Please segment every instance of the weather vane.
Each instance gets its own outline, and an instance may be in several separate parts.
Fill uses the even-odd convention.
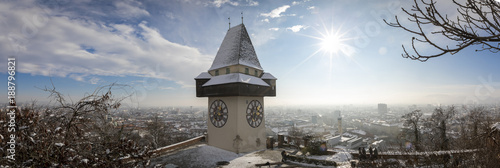
[[[230,17],[228,17],[229,25],[229,30],[230,28],[230,23],[231,25],[230,21]]]

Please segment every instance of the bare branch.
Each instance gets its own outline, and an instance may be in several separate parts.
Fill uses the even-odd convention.
[[[489,51],[495,53],[500,51],[500,4],[493,0],[468,0],[465,2],[459,2],[452,0],[457,9],[457,15],[455,20],[450,20],[447,15],[436,9],[437,2],[433,0],[414,0],[414,4],[410,10],[402,8],[408,19],[418,30],[413,30],[408,26],[402,25],[397,15],[395,23],[388,23],[385,19],[384,21],[388,26],[400,28],[412,34],[417,35],[412,38],[412,49],[415,54],[410,54],[403,45],[403,57],[424,62],[431,58],[438,57],[449,53],[453,55],[466,48],[476,45],[481,46],[481,49],[475,51]],[[429,45],[434,49],[438,50],[438,52],[430,55],[422,54],[428,50],[421,50],[416,47],[416,42]],[[442,29],[433,32],[432,27],[436,27]],[[450,41],[454,43],[453,47],[450,47]],[[429,35],[436,36],[431,39]],[[443,38],[449,40],[440,40]]]

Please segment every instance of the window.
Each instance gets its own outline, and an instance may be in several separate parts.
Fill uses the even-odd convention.
[[[219,70],[216,70],[215,72],[215,76],[218,76],[219,74]]]
[[[245,68],[245,74],[249,74],[249,69],[247,68]]]
[[[226,74],[229,74],[230,72],[230,68],[226,68]]]
[[[258,71],[256,70],[254,72],[256,77],[257,76],[258,78]]]

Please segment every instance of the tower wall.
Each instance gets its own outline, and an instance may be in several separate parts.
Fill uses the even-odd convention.
[[[258,127],[254,128],[249,125],[246,118],[246,113],[248,105],[252,100],[258,100],[262,104],[262,108],[264,108],[264,101],[263,97],[239,96],[232,96],[228,97],[209,97],[208,102],[209,109],[213,101],[218,99],[222,100],[226,105],[228,109],[228,119],[225,125],[220,128],[215,127],[211,122],[209,115],[207,115],[208,135],[208,144],[219,148],[238,153],[243,152],[248,152],[263,149],[265,149],[266,138],[265,133],[265,108],[264,111],[264,117],[261,124]],[[236,138],[238,134],[240,138]]]
[[[237,153],[265,149],[266,145],[264,100],[263,97],[268,96],[276,96],[276,82],[277,78],[270,74],[265,72],[261,66],[247,31],[244,25],[240,25],[230,28],[226,34],[210,68],[196,77],[196,97],[208,97],[208,108],[207,123],[208,131],[207,140],[209,145]],[[247,107],[252,106],[248,121],[247,118]],[[224,104],[216,100],[223,100]],[[211,116],[216,126],[212,123]],[[213,106],[212,102],[216,102]]]

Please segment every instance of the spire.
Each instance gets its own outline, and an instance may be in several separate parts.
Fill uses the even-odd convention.
[[[231,27],[230,17],[228,17],[229,26],[228,30],[228,32]]]
[[[263,70],[258,59],[250,38],[246,29],[244,25],[240,24],[229,29],[217,53],[213,63],[209,71],[233,65],[243,65],[260,70]]]
[[[243,25],[243,12],[241,12],[241,17],[242,23]]]

